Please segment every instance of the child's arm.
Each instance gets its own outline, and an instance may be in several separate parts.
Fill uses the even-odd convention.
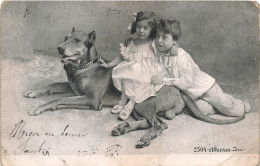
[[[117,65],[123,61],[125,59],[121,56],[119,56],[113,60],[112,61],[108,63],[108,67],[111,68],[115,67]]]
[[[192,64],[189,58],[182,58],[177,65],[179,66],[178,69],[178,71],[171,71],[174,72],[178,72],[178,74],[174,73],[169,73],[169,75],[177,75],[179,76],[174,78],[172,77],[168,77],[154,76],[152,79],[152,83],[156,85],[160,84],[169,85],[173,85],[180,89],[185,90],[191,87],[192,85],[192,81],[193,73]],[[174,64],[173,62],[172,64]]]
[[[193,72],[192,65],[190,61],[186,59],[182,59],[179,64],[178,63],[179,67],[178,71],[178,77],[174,78],[166,78],[168,77],[163,78],[163,81],[165,85],[173,85],[180,89],[185,90],[191,87],[192,86],[192,82]]]
[[[185,75],[184,76],[183,74],[178,77],[180,78],[176,78],[166,77],[162,78],[162,81],[164,85],[173,85],[180,89],[185,90],[191,87],[192,85],[192,76],[189,76],[189,74]]]
[[[166,77],[162,77],[158,75],[156,76],[152,76],[151,82],[153,83],[151,84],[160,85],[170,85],[168,86],[172,85],[176,86],[178,88],[183,90],[189,88],[190,86],[189,82],[187,82],[180,78]]]
[[[124,60],[122,56],[120,56],[114,59],[110,62],[107,63],[101,59],[100,62],[103,63],[99,66],[102,66],[106,68],[113,68],[114,67]]]
[[[114,59],[110,62],[107,63],[101,59],[100,61],[102,64],[100,65],[106,68],[112,68],[116,66],[121,62],[125,60],[123,57],[124,56],[120,56]],[[127,47],[131,42],[132,40],[133,42],[133,38],[129,38],[124,42],[124,46]]]

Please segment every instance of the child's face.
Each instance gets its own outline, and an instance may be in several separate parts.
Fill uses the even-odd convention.
[[[152,29],[149,25],[148,22],[148,20],[145,20],[137,22],[136,29],[136,33],[139,39],[145,39],[149,37]]]
[[[168,52],[170,50],[174,43],[174,41],[171,35],[172,34],[166,34],[161,31],[158,31],[156,34],[156,39],[155,41],[157,49],[162,52]]]

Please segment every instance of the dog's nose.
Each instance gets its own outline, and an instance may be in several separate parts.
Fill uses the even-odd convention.
[[[62,54],[64,53],[64,49],[60,47],[57,47],[59,53]]]

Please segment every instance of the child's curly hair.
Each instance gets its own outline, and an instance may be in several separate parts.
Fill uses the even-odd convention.
[[[136,21],[133,21],[131,29],[131,34],[134,34],[136,31],[137,22],[143,21],[144,20],[148,20],[148,24],[151,28],[152,29],[149,37],[155,37],[156,33],[157,22],[155,13],[150,11],[141,11],[137,13],[136,17]]]
[[[176,41],[180,39],[181,33],[180,22],[176,19],[172,17],[170,17],[166,19],[161,19],[159,22],[159,24],[157,28],[158,31],[161,31],[166,34],[171,34],[172,38]]]

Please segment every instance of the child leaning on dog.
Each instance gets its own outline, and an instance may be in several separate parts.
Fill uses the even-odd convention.
[[[168,76],[166,77],[160,76],[162,75],[153,76],[152,81],[155,85],[173,85],[182,90],[190,97],[194,100],[195,103],[201,111],[205,114],[214,114],[215,112],[214,107],[220,112],[227,116],[241,116],[250,111],[251,107],[247,101],[243,101],[235,98],[228,94],[224,93],[219,85],[215,81],[215,79],[206,73],[200,70],[198,66],[193,60],[191,56],[183,49],[179,47],[176,41],[178,40],[181,34],[181,30],[179,21],[173,18],[166,19],[161,19],[159,22],[155,42],[157,50],[158,49],[156,54],[159,56],[160,62],[164,65],[168,72]],[[167,112],[167,116],[174,117],[174,113],[169,112],[170,110]]]
[[[151,83],[151,79],[153,75],[158,75],[162,76],[167,75],[167,72],[163,66],[158,60],[154,53],[155,48],[152,44],[154,40],[156,32],[157,22],[154,13],[149,11],[141,11],[136,14],[133,23],[129,26],[132,34],[136,34],[138,38],[127,40],[124,44],[120,44],[121,56],[108,63],[103,62],[102,66],[109,68],[114,66],[112,73],[112,77],[114,85],[118,90],[122,92],[122,97],[118,104],[113,107],[112,113],[119,113],[119,119],[126,120],[129,116],[134,108],[135,103],[140,103],[142,102],[151,96],[155,96],[157,91],[161,89],[164,85],[156,85]],[[130,100],[127,102],[128,98]]]

